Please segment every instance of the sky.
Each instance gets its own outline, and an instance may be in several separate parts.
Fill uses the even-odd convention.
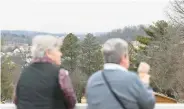
[[[113,30],[111,29],[123,28],[124,26],[128,26],[142,24],[150,24],[158,20],[167,20],[167,17],[165,13],[169,4],[169,0],[2,0],[0,6],[1,17],[0,20],[0,29],[5,30],[25,30],[46,32],[59,33],[63,33],[72,32],[76,33],[89,32],[105,32]]]

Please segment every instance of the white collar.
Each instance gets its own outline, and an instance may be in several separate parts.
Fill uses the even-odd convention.
[[[114,70],[115,69],[119,70],[128,71],[127,69],[117,64],[111,63],[107,63],[105,64],[104,65],[104,69],[110,69]]]

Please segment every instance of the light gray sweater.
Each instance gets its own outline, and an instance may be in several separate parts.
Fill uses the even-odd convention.
[[[115,64],[105,64],[104,67],[104,71],[107,78],[113,90],[118,96],[121,100],[127,109],[154,109],[155,103],[155,97],[152,90],[149,86],[150,85],[144,85],[136,74],[132,72],[127,71],[127,70],[120,66]],[[104,81],[101,74],[101,71],[98,71],[91,76],[88,81],[86,89],[86,94],[88,106],[88,109],[122,109],[111,93]]]

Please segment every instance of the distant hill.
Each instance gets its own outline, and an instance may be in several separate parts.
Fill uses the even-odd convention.
[[[34,36],[39,35],[51,35],[61,37],[68,35],[65,33],[55,33],[41,32],[35,31],[19,30],[1,30],[1,37],[4,42],[2,42],[6,45],[7,44],[31,44],[31,41]],[[73,33],[81,40],[83,40],[85,36],[88,33]],[[94,35],[100,36],[100,34],[103,34],[99,32],[93,34],[96,34]]]
[[[43,32],[32,31],[20,30],[1,30],[1,34],[9,34],[17,36],[22,36],[22,35],[30,37],[30,36],[43,35],[48,35],[61,36],[66,35],[64,33],[58,34]]]
[[[101,36],[97,38],[99,39],[101,43],[103,43],[107,40],[111,38],[121,38],[129,42],[131,41],[135,41],[137,36],[146,36],[146,34],[144,30],[144,25],[140,25],[136,26],[127,26],[121,29],[122,28],[118,29],[115,29],[110,32],[104,33],[100,35]]]
[[[65,33],[57,33],[40,32],[35,31],[17,30],[1,30],[1,38],[4,42],[2,43],[7,44],[26,44],[31,44],[32,38],[37,35],[50,35],[62,37],[68,35]],[[140,25],[136,26],[127,26],[123,28],[119,29],[115,29],[110,32],[99,32],[91,33],[95,36],[96,36],[98,40],[102,43],[103,43],[110,38],[121,38],[127,41],[134,41],[138,35],[145,36],[147,36],[146,35],[143,29],[144,27],[144,25]],[[85,36],[88,33],[73,33],[81,40],[83,40]]]
[[[4,42],[2,43],[7,44],[23,44],[27,43],[25,44],[30,44],[33,37],[37,35],[50,35],[57,36],[61,37],[67,35],[63,33],[59,34],[50,33],[44,32],[31,31],[19,30],[1,30],[1,37]]]

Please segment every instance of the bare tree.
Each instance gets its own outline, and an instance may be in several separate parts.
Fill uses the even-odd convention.
[[[147,28],[145,28],[147,35],[150,36],[151,40],[147,41],[148,40],[140,40],[140,37],[138,41],[142,42],[146,42],[148,43],[143,43],[147,46],[146,47],[138,52],[136,56],[137,56],[137,61],[140,62],[140,61],[144,61],[148,62],[151,66],[151,73],[150,71],[151,77],[151,84],[155,91],[169,96],[175,98],[179,101],[180,99],[184,99],[184,81],[180,78],[184,78],[184,74],[182,73],[184,66],[183,68],[184,60],[184,50],[182,49],[184,46],[184,33],[183,35],[184,29],[182,25],[173,25],[164,21],[157,21],[159,22],[154,23]]]
[[[151,69],[152,81],[152,85],[157,88],[158,92],[168,95],[173,95],[177,100],[184,99],[183,93],[184,91],[184,81],[181,79],[184,78],[183,69],[184,71],[183,63],[184,65],[184,50],[182,49],[184,46],[184,42],[183,44],[184,39],[181,33],[181,28],[176,28],[170,27],[172,28],[168,28],[168,33],[163,36],[165,37],[162,37],[162,40],[152,41],[147,50],[149,58],[150,57],[152,58],[148,59],[147,60],[150,65],[151,65],[152,71]],[[168,91],[172,91],[169,94],[168,94]]]
[[[167,14],[170,19],[175,23],[180,24],[178,25],[183,25],[184,23],[184,0],[173,0],[175,1],[171,1],[170,4],[169,8],[171,9],[167,10],[166,14]]]

